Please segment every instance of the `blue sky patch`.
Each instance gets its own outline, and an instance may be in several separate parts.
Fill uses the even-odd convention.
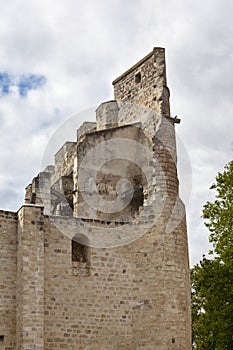
[[[12,82],[10,76],[6,73],[0,73],[0,85],[1,93],[4,94],[8,94],[10,91],[10,87],[12,84]]]
[[[42,75],[31,74],[23,75],[11,75],[5,72],[0,72],[0,96],[6,95],[10,94],[12,90],[11,89],[12,87],[16,87],[20,96],[25,97],[26,97],[29,90],[36,90],[41,88],[46,82],[46,78]]]

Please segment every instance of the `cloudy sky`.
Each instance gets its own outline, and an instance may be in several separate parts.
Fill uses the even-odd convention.
[[[180,117],[183,121],[177,128],[179,148],[179,162],[181,190],[187,209],[191,264],[197,262],[208,250],[208,234],[200,218],[202,206],[209,199],[214,197],[209,189],[218,171],[222,171],[225,164],[232,159],[233,71],[233,2],[229,0],[208,0],[204,1],[176,0],[83,0],[9,0],[1,2],[0,41],[1,45],[0,58],[0,208],[16,211],[23,202],[24,188],[41,168],[41,161],[48,142],[57,128],[74,114],[80,116],[78,123],[82,122],[83,114],[79,112],[113,98],[111,82],[123,72],[152,50],[154,46],[166,47],[166,53],[168,84],[171,91],[171,113]],[[93,119],[93,113],[85,113],[89,120]]]

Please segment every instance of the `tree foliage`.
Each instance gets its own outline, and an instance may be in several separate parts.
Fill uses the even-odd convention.
[[[203,257],[202,261],[191,270],[192,292],[193,341],[193,349],[200,350],[233,350],[233,160],[226,165],[225,170],[217,175],[215,183],[210,187],[216,191],[215,200],[204,205],[203,212],[203,217],[210,232],[209,241],[213,244],[212,259],[207,259]]]

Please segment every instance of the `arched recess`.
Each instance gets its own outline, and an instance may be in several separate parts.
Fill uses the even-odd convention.
[[[77,234],[72,238],[71,245],[71,254],[72,262],[73,274],[77,276],[89,276],[90,272],[90,244],[89,240],[85,235],[81,234]]]

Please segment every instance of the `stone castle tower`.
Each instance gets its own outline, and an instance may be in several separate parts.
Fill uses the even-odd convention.
[[[66,142],[55,156],[55,165],[46,167],[44,171],[38,174],[26,189],[25,203],[17,213],[0,210],[0,350],[138,350],[187,350],[191,348],[190,291],[187,237],[184,205],[179,198],[179,187],[176,165],[175,125],[179,120],[170,116],[169,91],[166,80],[165,51],[161,47],[154,50],[114,81],[114,100],[103,103],[96,109],[96,123],[86,122],[77,130],[77,142]]]

